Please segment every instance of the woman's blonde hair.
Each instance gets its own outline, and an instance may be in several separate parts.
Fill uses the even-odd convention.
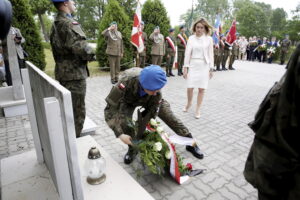
[[[206,33],[207,35],[211,35],[213,28],[207,21],[205,18],[200,18],[199,20],[195,22],[192,28],[192,30],[195,34],[196,30],[196,27],[198,23],[201,23],[205,28]]]

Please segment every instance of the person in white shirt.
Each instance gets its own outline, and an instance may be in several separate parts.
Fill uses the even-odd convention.
[[[196,109],[195,116],[196,120],[200,118],[200,109],[203,99],[205,91],[207,88],[209,79],[213,76],[214,59],[213,52],[213,40],[211,36],[210,37],[212,28],[204,18],[203,17],[193,25],[193,35],[189,37],[185,53],[184,68],[183,76],[187,81],[187,103],[183,110],[184,112],[188,111],[192,104],[193,94],[193,89],[198,87],[198,93]]]

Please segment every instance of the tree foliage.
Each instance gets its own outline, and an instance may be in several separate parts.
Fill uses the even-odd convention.
[[[100,20],[102,17],[104,13],[104,9],[106,1],[104,0],[77,0],[76,5],[77,10],[76,15],[77,18],[88,38],[96,38],[97,34],[97,31]]]
[[[131,19],[133,19],[135,11],[137,4],[137,0],[116,0],[118,1],[120,6],[124,8],[126,13],[129,17]]]
[[[236,18],[238,22],[237,28],[240,33],[241,34],[247,37],[254,36],[261,36],[259,37],[269,36],[270,34],[268,27],[268,19],[262,8],[261,8],[254,4],[250,4],[246,6],[245,6],[238,10],[236,14]]]
[[[275,8],[277,9],[273,10],[271,17],[271,31],[274,32],[272,31],[277,31],[281,32],[284,31],[286,24],[287,13],[285,12],[283,8]]]
[[[30,6],[31,6],[31,10],[33,14],[38,16],[40,23],[41,29],[42,29],[45,41],[49,41],[49,31],[48,33],[45,26],[45,22],[42,20],[44,19],[43,16],[45,14],[48,12],[54,11],[54,6],[53,6],[51,1],[47,0],[29,0]]]
[[[124,68],[129,67],[128,63],[131,63],[133,60],[133,50],[131,42],[130,44],[131,34],[132,22],[126,14],[124,10],[119,4],[116,0],[109,0],[108,3],[105,8],[105,12],[100,22],[99,29],[99,31],[97,43],[97,58],[100,67],[109,66],[108,63],[107,55],[105,53],[106,48],[106,44],[104,36],[101,34],[105,29],[109,27],[109,26],[112,21],[116,21],[118,25],[118,30],[122,33],[123,37],[124,47],[124,56],[121,61],[123,64],[122,68]]]
[[[26,41],[23,46],[25,50],[29,55],[30,56],[26,59],[32,62],[38,67],[43,70],[45,67],[45,57],[43,49],[39,32],[33,18],[29,4],[28,0],[11,0],[14,15],[13,16],[13,23],[12,21],[13,26],[19,28],[23,36],[26,40]]]

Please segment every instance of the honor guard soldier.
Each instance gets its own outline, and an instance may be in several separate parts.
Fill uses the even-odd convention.
[[[283,65],[285,61],[287,55],[290,47],[291,45],[291,41],[289,39],[289,35],[287,34],[286,33],[285,38],[282,42],[281,44],[281,48],[280,57],[281,65]]]
[[[160,35],[160,30],[159,26],[156,26],[153,33],[151,34],[149,38],[152,42],[151,54],[152,58],[152,64],[161,66],[163,57],[165,53],[165,48],[164,37],[161,33]]]
[[[231,54],[229,60],[229,68],[227,69],[231,70],[235,70],[235,68],[233,68],[233,64],[236,59],[238,58],[239,50],[238,44],[237,41],[234,41],[233,46],[232,44],[232,49]]]
[[[116,85],[115,84],[106,99],[107,105],[104,111],[105,120],[108,125],[113,131],[116,137],[118,137],[121,141],[129,146],[129,149],[123,160],[126,164],[130,164],[133,160],[136,154],[131,145],[135,134],[131,127],[129,126],[128,119],[132,119],[132,116],[135,109],[140,106],[145,109],[141,114],[147,119],[156,118],[156,116],[160,117],[176,134],[187,137],[192,138],[191,134],[181,121],[175,116],[170,108],[170,104],[164,99],[162,99],[162,95],[160,91],[163,88],[167,81],[165,73],[160,66],[154,65],[143,68],[132,68],[125,71]],[[197,145],[192,146],[186,146],[186,150],[190,151],[197,158],[202,159],[203,155]]]
[[[182,69],[184,64],[185,48],[186,50],[187,39],[188,39],[185,33],[185,28],[184,26],[180,26],[180,31],[178,35],[177,36],[177,47],[178,63],[178,76],[184,75]]]
[[[144,43],[144,50],[140,53],[138,54],[138,58],[136,59],[137,61],[137,67],[145,68],[143,67],[145,67],[146,59],[146,48],[148,39],[147,37],[147,33],[143,31],[144,29],[144,23],[145,22],[141,21],[140,26],[142,33],[142,39]]]
[[[114,84],[118,82],[118,78],[120,70],[120,61],[123,56],[124,49],[123,44],[122,34],[117,30],[117,24],[115,21],[111,23],[109,28],[105,29],[102,33],[105,37],[107,44],[106,53],[108,56],[109,63],[110,67],[111,83]]]
[[[51,29],[50,42],[52,47],[53,55],[56,64],[55,67],[55,77],[58,82],[71,92],[74,118],[75,123],[76,137],[80,137],[85,119],[85,106],[86,84],[86,79],[88,75],[88,70],[87,65],[88,61],[92,61],[95,60],[95,55],[93,49],[88,44],[86,40],[86,36],[82,30],[80,24],[74,20],[71,14],[75,11],[75,3],[71,0],[52,0],[53,3],[58,12]]]
[[[165,43],[166,51],[166,62],[167,60],[166,67],[166,75],[167,77],[174,76],[173,72],[172,74],[172,69],[174,62],[174,60],[176,52],[176,41],[174,35],[174,29],[172,28],[170,29],[169,30],[169,36],[166,37],[166,45]]]

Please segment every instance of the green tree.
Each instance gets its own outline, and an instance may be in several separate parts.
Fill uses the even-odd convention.
[[[252,3],[253,4],[248,4],[245,6],[236,11],[236,19],[238,22],[237,29],[240,34],[245,36],[247,37],[254,36],[258,36],[262,37],[271,35],[270,34],[269,28],[265,28],[268,26],[268,19],[263,9]]]
[[[142,11],[142,19],[145,23],[145,27],[144,31],[148,34],[148,36],[152,33],[155,27],[158,26],[160,27],[160,31],[164,36],[168,36],[168,31],[171,27],[170,23],[170,19],[168,18],[166,9],[162,3],[161,0],[148,0],[144,3]]]
[[[84,30],[88,38],[96,38],[98,26],[104,12],[105,0],[77,0],[76,9],[77,7],[76,18],[77,16],[79,22]]]
[[[44,26],[44,29],[46,30],[44,30],[47,35],[51,34],[50,33],[53,21],[48,15],[44,14],[43,13],[42,18]],[[41,23],[40,24],[38,20],[36,20],[37,26],[39,30],[42,30]]]
[[[286,18],[287,20],[287,14],[284,10],[283,8],[275,8],[277,9],[273,10],[270,22],[271,24],[271,29],[272,35],[274,35],[273,32],[278,32],[278,34],[282,37],[280,37],[282,40],[283,36],[284,31],[285,33],[285,28],[287,23]]]
[[[106,44],[104,36],[101,34],[105,29],[109,27],[109,26],[112,21],[116,21],[118,24],[118,30],[122,33],[123,37],[124,47],[124,56],[122,60],[120,61],[123,63],[120,67],[125,68],[129,67],[129,62],[130,64],[133,60],[133,50],[131,42],[130,44],[131,36],[132,20],[129,20],[129,18],[126,14],[122,7],[120,7],[120,6],[116,0],[109,0],[108,3],[105,8],[105,12],[101,20],[99,27],[99,33],[97,43],[97,58],[100,67],[108,66],[108,61],[107,57],[105,53],[106,48]]]
[[[33,16],[31,12],[28,0],[11,0],[14,15],[13,16],[13,23],[12,21],[13,26],[19,28],[23,36],[26,40],[23,47],[29,55],[30,56],[26,59],[32,62],[38,67],[43,70],[45,67],[45,57],[43,49],[39,32],[33,18]]]
[[[230,6],[228,0],[198,0],[198,2],[195,9],[195,13],[196,13],[200,16],[198,17],[203,17],[205,18],[213,25],[215,21],[217,13],[218,13],[222,16],[223,20],[226,20],[231,19]]]
[[[43,17],[42,17],[46,12],[50,12],[54,10],[54,8],[51,1],[47,0],[29,0],[30,6],[31,6],[31,10],[34,15],[37,15],[40,22],[41,27],[44,37],[45,41],[49,42],[49,32],[46,31],[45,23]]]
[[[119,2],[120,6],[124,8],[127,15],[128,15],[130,19],[134,19],[133,18],[137,4],[137,0],[116,0]]]

